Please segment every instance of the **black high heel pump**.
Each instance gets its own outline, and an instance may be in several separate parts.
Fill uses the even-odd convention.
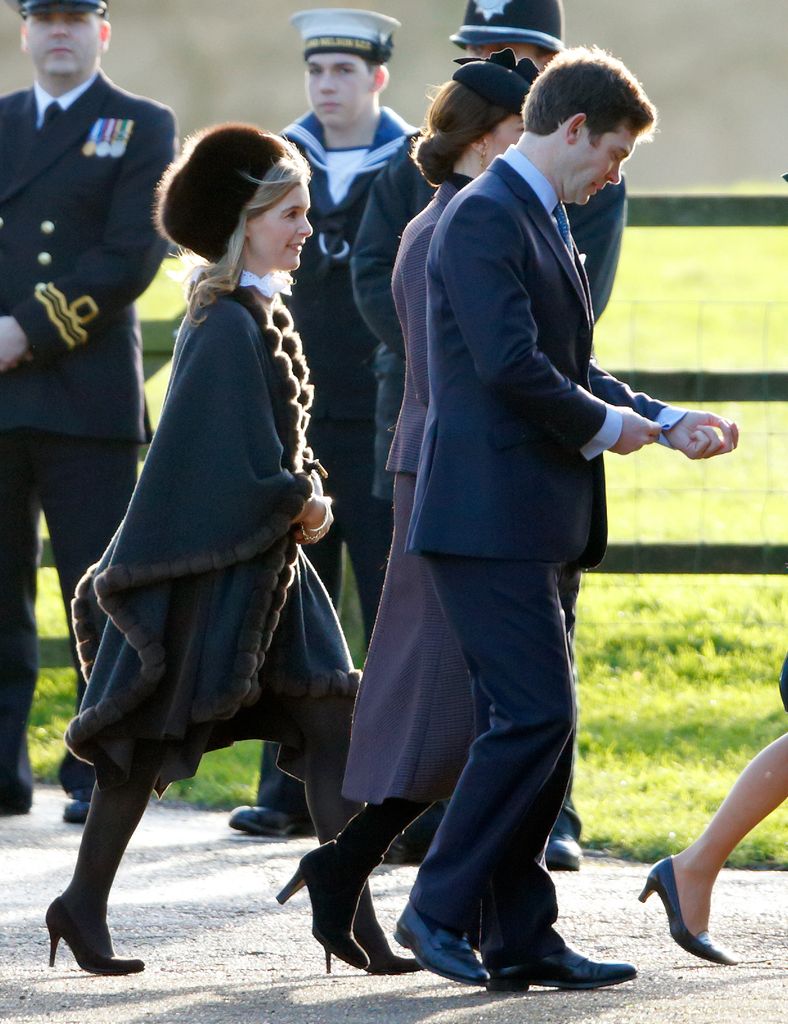
[[[637,899],[644,904],[652,892],[656,892],[660,897],[668,918],[670,933],[675,942],[685,950],[695,956],[721,965],[736,965],[738,962],[728,951],[714,943],[706,930],[694,936],[688,929],[683,920],[672,861],[672,857],[666,857],[653,866],[647,878],[643,891]]]
[[[359,890],[354,885],[346,885],[332,889],[327,888],[326,879],[320,879],[321,869],[316,866],[323,863],[320,854],[323,847],[318,847],[303,857],[294,876],[275,898],[281,905],[302,888],[307,887],[312,905],[312,935],[324,948],[326,960],[326,972],[330,974],[332,954],[352,966],[362,969],[368,969],[370,959],[352,936],[352,924],[359,897]]]
[[[89,947],[60,897],[57,897],[49,907],[46,914],[46,923],[50,938],[50,953],[49,966],[53,968],[58,944],[61,939],[69,946],[80,968],[91,973],[103,975],[120,975],[140,972],[144,970],[144,961],[137,959],[126,959],[105,956],[94,951]]]

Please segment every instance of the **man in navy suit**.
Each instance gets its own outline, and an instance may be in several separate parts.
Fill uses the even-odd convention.
[[[32,800],[32,779],[26,743],[26,727],[38,671],[35,603],[39,513],[43,507],[67,612],[79,577],[99,558],[123,516],[135,482],[139,445],[147,439],[140,338],[133,302],[153,279],[167,247],[153,226],[151,211],[155,185],[174,153],[176,123],[169,109],[118,89],[100,71],[100,60],[111,39],[105,0],[21,0],[10,4],[23,15],[22,43],[36,71],[34,87],[0,98],[0,814],[27,813]],[[72,798],[66,808],[66,821],[85,821],[94,779],[92,767],[67,755],[59,772],[62,785]]]
[[[558,911],[555,890],[542,854],[570,778],[576,713],[568,644],[581,570],[601,561],[607,540],[602,451],[626,455],[658,440],[694,459],[731,451],[739,438],[735,425],[713,414],[672,409],[630,389],[601,370],[592,359],[593,317],[587,279],[569,229],[563,202],[583,203],[609,183],[619,182],[621,165],[653,128],[657,112],[623,64],[599,50],[575,49],[557,55],[533,86],[524,107],[525,134],[448,205],[435,232],[428,260],[430,398],[408,546],[427,558],[439,596],[469,668],[477,714],[477,739],[395,933],[426,968],[451,979],[500,991],[526,990],[530,984],[589,989],[625,981],[637,973],[630,964],[594,962],[568,948],[554,926]],[[481,966],[464,935],[477,929],[481,904]]]

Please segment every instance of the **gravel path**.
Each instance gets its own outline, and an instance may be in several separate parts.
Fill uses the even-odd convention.
[[[32,815],[0,819],[0,1019],[22,1024],[231,1024],[476,1024],[653,1024],[784,1024],[788,1019],[788,873],[725,871],[716,890],[714,933],[743,958],[738,968],[714,967],[686,955],[668,939],[664,915],[655,897],[644,908],[635,900],[647,871],[644,866],[589,855],[580,873],[556,875],[562,909],[561,932],[587,954],[633,960],[641,973],[633,983],[591,993],[563,993],[539,988],[518,996],[492,995],[422,973],[398,978],[373,978],[340,964],[326,977],[321,950],[310,936],[308,898],[301,893],[281,909],[272,896],[291,874],[297,859],[312,844],[307,840],[251,840],[228,830],[226,814],[162,805],[150,807],[124,861],[113,895],[111,922],[118,952],[145,958],[146,972],[121,978],[95,977],[80,971],[62,943],[54,970],[48,969],[44,909],[69,878],[81,830],[61,822],[62,793],[40,786]],[[415,876],[415,868],[380,868],[372,884],[382,922],[391,930]]]

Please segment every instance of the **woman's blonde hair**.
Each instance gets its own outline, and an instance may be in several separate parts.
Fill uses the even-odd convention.
[[[180,255],[186,280],[187,298],[187,317],[193,324],[204,320],[206,308],[215,302],[222,295],[231,293],[237,287],[243,268],[243,255],[247,223],[252,218],[265,212],[277,204],[287,193],[300,184],[307,185],[311,174],[309,164],[295,146],[283,139],[290,151],[287,157],[280,160],[257,182],[258,187],[252,198],[241,211],[238,223],[229,238],[225,252],[217,261],[211,262],[189,250],[181,250]],[[253,183],[257,180],[249,177]]]

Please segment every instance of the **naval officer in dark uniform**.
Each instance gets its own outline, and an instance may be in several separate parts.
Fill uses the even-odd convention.
[[[393,50],[392,37],[400,22],[372,11],[331,8],[298,12],[290,19],[302,36],[310,111],[287,127],[282,133],[301,149],[312,168],[310,221],[315,233],[305,244],[289,308],[302,341],[315,391],[309,438],[329,474],[326,488],[334,500],[335,521],[330,535],[309,556],[336,606],[340,606],[345,550],[355,574],[367,642],[371,635],[383,583],[392,530],[391,501],[374,495],[376,380],[372,362],[378,341],[359,313],[353,293],[349,258],[373,181],[416,129],[379,101],[388,80],[387,62]],[[271,747],[265,748],[256,806],[235,809],[230,826],[253,834],[290,835],[311,830],[301,784],[276,771]]]
[[[154,187],[175,152],[175,121],[169,109],[116,88],[100,71],[100,60],[110,41],[105,0],[7,0],[22,16],[22,48],[31,58],[35,75],[33,87],[0,98],[0,814],[25,814],[32,804],[32,778],[26,742],[26,727],[38,672],[35,602],[41,509],[46,517],[63,598],[67,609],[80,576],[102,553],[124,513],[135,482],[139,445],[147,439],[139,327],[132,304],[154,278],[166,248],[154,230],[151,213]],[[59,769],[61,782],[70,796],[65,820],[84,821],[93,785],[93,768],[68,755]]]

